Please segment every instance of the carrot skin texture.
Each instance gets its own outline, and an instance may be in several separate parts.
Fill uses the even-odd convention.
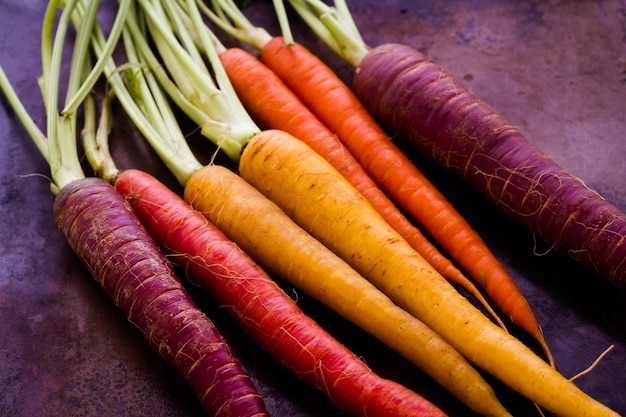
[[[541,237],[556,250],[566,253],[575,260],[597,272],[617,287],[626,287],[626,214],[587,187],[532,144],[497,111],[469,91],[445,69],[421,53],[407,46],[396,44],[387,44],[374,48],[361,63],[354,79],[355,92],[378,119],[421,152],[461,177],[502,211]]]
[[[229,309],[240,325],[281,364],[301,379],[323,392],[341,409],[356,416],[402,416],[445,417],[444,413],[422,397],[399,384],[381,378],[351,352],[306,315],[254,261],[198,211],[194,210],[178,196],[149,174],[134,170],[126,170],[119,177],[115,186],[127,199],[152,236],[170,255],[171,259],[183,268],[221,304]]]
[[[551,355],[533,311],[528,302],[500,262],[495,258],[482,239],[438,190],[392,141],[347,86],[325,65],[314,55],[297,43],[286,47],[282,38],[276,37],[261,50],[261,58],[327,127],[335,132],[383,191],[421,225],[486,292],[494,303],[517,325],[523,328],[537,339],[551,359]],[[317,99],[322,93],[325,99]]]
[[[397,208],[381,190],[341,141],[316,117],[282,81],[275,73],[247,51],[239,48],[229,48],[220,55],[221,61],[240,99],[252,117],[265,129],[277,129],[287,132],[306,143],[327,160],[368,200],[391,226],[396,230],[432,265],[448,279],[466,288],[485,308],[504,329],[506,326],[484,297],[459,269],[436,249],[428,240]]]
[[[256,417],[269,416],[259,394],[246,373],[210,320],[195,305],[174,273],[172,268],[122,196],[110,184],[99,178],[86,178],[69,184],[60,191],[54,202],[54,217],[61,232],[96,280],[132,323],[137,326],[149,343],[164,359],[178,370],[195,392],[208,412],[213,416],[247,416]]]
[[[225,233],[270,272],[300,289],[374,336],[416,365],[471,409],[485,416],[511,416],[497,399],[493,390],[476,370],[455,350],[438,335],[413,316],[396,305],[385,295],[368,282],[346,263],[292,221],[284,212],[236,174],[221,166],[207,166],[190,178],[185,190],[185,199]],[[252,139],[245,148],[255,148],[250,144],[260,138],[266,138],[277,131],[266,131]]]
[[[281,207],[286,213],[378,287],[400,306],[413,314],[438,333],[469,360],[539,405],[563,417],[604,416],[619,415],[583,392],[518,340],[494,324],[461,295],[393,230],[381,218],[343,178],[325,161],[300,141],[269,132],[261,139],[249,142],[240,161],[240,175]]]

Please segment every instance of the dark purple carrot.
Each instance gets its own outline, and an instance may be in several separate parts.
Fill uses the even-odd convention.
[[[354,86],[356,93],[373,114],[400,137],[406,139],[420,151],[459,176],[484,195],[502,211],[541,237],[554,249],[566,253],[575,260],[594,270],[618,287],[626,287],[626,214],[585,185],[582,180],[569,173],[525,138],[520,131],[488,104],[476,97],[446,70],[415,49],[400,44],[386,44],[373,49],[362,61],[354,79]]]
[[[175,367],[189,384],[211,416],[267,416],[262,400],[241,365],[208,317],[198,309],[174,273],[170,263],[160,251],[137,218],[128,203],[110,184],[99,178],[85,178],[72,182],[61,189],[54,202],[54,216],[60,230],[74,251],[85,264],[95,279],[144,336],[151,346],[169,363]]]
[[[44,19],[42,58],[44,69],[42,81],[47,120],[47,136],[38,128],[23,106],[4,74],[0,69],[0,86],[50,167],[52,179],[52,190],[55,195],[53,211],[57,225],[71,247],[101,286],[156,351],[181,373],[211,416],[254,417],[269,416],[261,398],[249,377],[213,324],[195,305],[174,273],[172,266],[143,227],[126,201],[112,186],[102,179],[85,177],[77,153],[76,136],[76,109],[84,101],[85,126],[91,127],[95,109],[91,97],[84,97],[100,74],[92,71],[93,76],[83,80],[90,61],[87,44],[76,41],[67,91],[66,106],[59,115],[57,108],[65,36],[75,11],[82,7],[85,17],[78,27],[77,40],[89,35],[96,16],[97,1],[85,5],[72,2],[60,16],[53,47],[52,40],[58,2],[50,2]],[[123,22],[130,1],[124,0],[120,5],[116,22]],[[109,40],[115,40],[121,31],[121,25],[114,25]],[[103,59],[108,59],[107,46],[116,42],[103,44]],[[92,68],[102,68],[103,61],[97,61]]]

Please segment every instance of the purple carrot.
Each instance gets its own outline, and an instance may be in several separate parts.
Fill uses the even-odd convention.
[[[354,79],[355,92],[372,114],[401,138],[406,139],[420,151],[460,176],[485,196],[502,211],[541,237],[555,249],[566,253],[574,259],[598,272],[616,286],[626,287],[626,214],[589,188],[578,178],[569,173],[527,140],[520,131],[489,105],[475,96],[446,70],[415,49],[399,44],[385,44],[372,49],[360,63]]]
[[[354,92],[370,113],[400,140],[405,140],[422,153],[461,177],[502,211],[545,240],[552,249],[566,253],[575,260],[597,272],[617,287],[626,287],[626,213],[608,202],[538,149],[496,110],[473,94],[445,69],[420,52],[406,45],[392,43],[370,48],[363,40],[351,17],[345,0],[334,0],[334,7],[330,7],[320,0],[288,0],[318,35],[356,70],[353,82]]]
[[[54,202],[54,216],[59,228],[74,251],[85,264],[96,280],[144,336],[152,347],[181,373],[211,416],[267,416],[263,402],[241,365],[208,317],[198,309],[174,273],[171,265],[145,230],[124,198],[107,182],[98,178],[85,178],[71,183],[60,191]]]

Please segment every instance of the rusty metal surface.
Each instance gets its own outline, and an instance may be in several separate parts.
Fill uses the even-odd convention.
[[[420,1],[350,1],[356,20],[367,42],[372,45],[390,41],[406,42],[431,55],[521,128],[528,138],[613,203],[626,210],[626,123],[626,3],[619,1]],[[205,414],[180,377],[154,353],[93,281],[55,229],[51,213],[52,198],[46,178],[48,168],[4,99],[0,108],[0,236],[0,416],[200,416]],[[536,311],[561,373],[570,377],[587,367],[612,343],[615,347],[592,372],[576,381],[582,389],[622,414],[626,413],[626,294],[599,282],[598,278],[557,254],[536,255],[532,236],[494,211],[482,199],[424,160],[423,168],[483,236],[514,277]],[[193,296],[229,339],[265,397],[268,408],[275,416],[306,416],[337,415],[337,410],[313,389],[296,380],[251,341],[215,303],[201,291],[190,286]],[[32,0],[4,0],[0,2],[0,62],[36,120],[43,127],[44,119],[36,77],[40,74],[39,31],[45,2]],[[300,293],[299,302],[303,308],[367,361],[381,375],[393,378],[430,398],[452,416],[472,415],[410,364]],[[171,184],[175,183],[119,113],[113,133],[115,155],[121,167],[143,167]],[[319,54],[349,82],[352,71],[305,30],[296,29],[296,38]],[[531,404],[494,381],[497,391],[515,416],[537,415]],[[251,17],[277,34],[268,2],[257,2],[249,9]]]

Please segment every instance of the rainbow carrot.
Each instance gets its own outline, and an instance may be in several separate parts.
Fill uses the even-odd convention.
[[[423,317],[432,328],[453,342],[457,349],[517,390],[547,408],[563,415],[616,414],[585,394],[522,344],[494,324],[463,297],[392,229],[382,219],[363,198],[334,168],[302,142],[282,132],[266,131],[243,138],[239,144],[246,144],[237,159],[239,171],[256,172],[260,178],[251,179],[246,173],[250,182],[261,181],[260,190],[269,194],[299,222],[306,224],[310,231],[317,236],[365,275],[382,287],[414,315]],[[180,51],[165,50],[172,57],[177,57],[170,64],[174,67],[183,59],[190,65],[194,58],[188,57]],[[146,9],[152,30],[164,30],[161,19],[153,15],[153,9]],[[216,62],[215,50],[210,50],[209,54],[213,69],[217,75],[224,74]],[[174,40],[160,31],[157,39],[173,47]],[[223,92],[232,91],[228,81],[220,77]],[[181,71],[178,77],[187,82],[196,77]],[[202,39],[205,48],[211,48],[212,40]],[[191,20],[198,24],[198,16],[194,10]],[[252,234],[264,236],[267,228]],[[268,247],[267,239],[255,245]],[[229,197],[225,190],[216,197]],[[546,385],[537,387],[539,379]],[[233,136],[222,140],[233,142]],[[293,273],[299,273],[300,269],[292,268]],[[214,198],[217,193],[206,193]],[[188,197],[188,201],[195,202],[194,198]],[[234,224],[232,219],[224,223]],[[231,172],[231,177],[239,178]]]
[[[409,314],[397,307],[371,285],[316,241],[297,227],[293,226],[303,238],[318,244],[315,256],[323,256],[322,260],[310,261],[306,270],[309,275],[309,287],[319,293],[318,267],[330,264],[340,267],[328,277],[336,282],[349,278],[353,294],[369,295],[372,302],[385,309],[380,315],[385,323],[400,321],[405,328],[400,335],[392,328],[380,325],[380,321],[371,322],[364,313],[372,310],[372,305],[345,304],[345,299],[331,293],[321,297],[322,301],[336,300],[331,306],[340,309],[340,313],[348,313],[348,318],[358,318],[357,323],[397,349],[418,364],[424,363],[430,373],[444,385],[474,407],[481,407],[491,415],[509,416],[496,399],[492,390],[475,370],[458,354],[429,329]],[[118,66],[111,62],[106,72],[113,89],[130,116],[187,190],[191,183],[201,181],[214,166],[201,167],[186,144],[167,103],[150,73],[141,70],[142,65],[130,65],[125,79],[134,85],[133,93],[138,95],[139,107],[125,86],[116,70]],[[389,403],[381,393],[361,389],[361,383],[353,379],[344,379],[340,370],[335,371],[330,368],[324,368],[321,376],[312,366],[320,363],[307,361],[293,362],[294,357],[289,355],[278,358],[312,382],[340,404],[360,414]],[[386,410],[390,412],[407,407],[412,410],[408,414],[433,407],[418,396],[410,397],[406,391],[406,404]],[[291,252],[298,251],[303,244],[300,240],[282,238],[283,244]],[[126,44],[128,57],[138,64],[138,52],[130,41]],[[266,336],[259,341],[266,346],[277,340],[266,337],[273,329],[265,329]],[[391,398],[398,389],[391,381],[387,389]],[[291,273],[285,273],[280,276],[292,282],[298,278]],[[429,352],[437,360],[424,361],[423,351]],[[220,213],[222,218],[231,218],[233,210],[226,210]],[[305,339],[294,339],[298,343],[306,346],[310,343]],[[343,390],[350,386],[351,395],[347,399]],[[254,243],[266,240],[260,233]],[[372,409],[363,409],[363,405],[372,402]],[[273,257],[285,264],[285,256]],[[165,228],[165,234],[176,233],[170,228]],[[203,202],[199,199],[194,199],[194,207]],[[320,380],[327,373],[331,380]],[[251,201],[244,201],[242,206],[249,206]],[[241,178],[228,171],[242,183]],[[355,408],[355,401],[359,402],[360,408]],[[257,192],[263,201],[268,201]],[[302,351],[295,357],[302,357]],[[333,363],[324,362],[328,367]],[[340,377],[341,381],[331,379]],[[314,374],[319,377],[310,379]],[[125,35],[125,41],[131,40]],[[131,71],[136,71],[134,78]],[[277,324],[273,330],[279,329]],[[245,240],[250,241],[250,235]],[[292,271],[302,271],[298,268]]]

